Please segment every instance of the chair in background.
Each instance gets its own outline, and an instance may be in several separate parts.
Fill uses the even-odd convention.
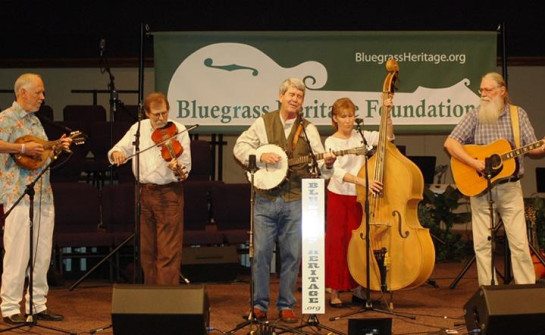
[[[219,232],[223,234],[225,241],[229,244],[244,244],[248,242],[249,238],[248,232],[250,228],[250,214],[251,206],[250,201],[251,191],[250,184],[246,183],[235,183],[233,184],[224,183],[216,185],[212,188],[211,201],[213,208],[213,218]]]
[[[114,178],[117,179],[120,184],[125,183],[135,184],[135,178],[134,174],[132,170],[132,161],[130,161],[122,165],[114,168],[113,172],[114,174]]]
[[[186,181],[184,184],[184,197],[185,201],[184,206],[184,245],[215,245],[223,243],[223,235],[217,231],[211,223],[211,193],[214,186],[223,183],[218,181]]]
[[[127,122],[131,124],[137,122],[138,120],[138,105],[128,105],[120,104],[116,110],[114,117],[115,122]]]
[[[51,106],[43,104],[42,104],[36,114],[39,115],[43,116],[50,120],[54,120],[54,112]]]
[[[202,140],[191,140],[191,153],[192,163],[191,170],[189,174],[188,181],[206,181],[211,180],[213,175],[212,152],[211,147],[209,142]]]
[[[80,179],[84,170],[84,158],[82,157],[81,150],[73,149],[71,154],[63,153],[60,154],[57,159],[50,167],[50,178],[51,182],[68,182],[77,183]]]
[[[128,183],[122,184],[106,185],[101,189],[100,196],[100,204],[102,209],[103,217],[102,223],[107,231],[109,231],[113,238],[114,247],[119,249],[113,256],[115,270],[115,280],[120,280],[120,271],[126,268],[128,264],[134,264],[134,242],[135,244],[134,234],[136,230],[135,203],[135,185]]]
[[[114,234],[114,241],[116,245],[122,242],[131,235],[135,230],[135,185],[127,183],[125,184],[105,185],[102,189],[100,195],[103,217],[102,221],[106,229]]]
[[[91,181],[96,185],[103,186],[105,181],[109,175],[110,167],[109,169],[110,164],[107,158],[107,153],[112,147],[116,143],[122,138],[131,125],[127,122],[116,122],[112,123],[107,121],[96,121],[91,124],[88,142],[90,151],[93,155],[85,161],[85,171],[89,177],[87,181]]]
[[[100,105],[66,105],[63,109],[63,121],[79,121],[84,122],[87,124],[98,121],[106,121],[106,111],[104,107]]]
[[[91,265],[89,260],[105,256],[113,244],[112,236],[107,232],[99,227],[100,219],[99,193],[96,187],[85,183],[52,183],[56,214],[55,219],[54,245],[55,259],[58,263],[58,269],[60,273],[82,271]],[[76,270],[76,260],[80,261],[80,269]],[[112,270],[110,266],[110,278],[112,275]]]
[[[63,120],[70,122],[81,122],[83,129],[80,129],[87,134],[90,134],[91,126],[93,122],[102,121],[107,121],[106,115],[106,111],[104,107],[100,105],[66,105],[63,109]]]

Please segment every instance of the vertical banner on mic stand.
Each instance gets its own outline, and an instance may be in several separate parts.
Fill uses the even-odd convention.
[[[323,179],[303,179],[302,182],[302,314],[325,314],[325,263],[324,230],[325,212],[325,184]]]

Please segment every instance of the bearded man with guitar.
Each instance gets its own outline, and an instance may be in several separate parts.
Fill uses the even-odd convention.
[[[36,183],[34,189],[35,193],[33,225],[34,241],[34,255],[30,255],[29,248],[29,197],[24,197],[13,209],[6,219],[4,229],[4,253],[1,293],[1,311],[4,322],[17,325],[26,323],[27,317],[20,312],[20,307],[30,258],[33,262],[33,283],[32,288],[33,306],[29,306],[29,292],[26,296],[26,314],[31,314],[39,320],[61,321],[63,316],[49,311],[46,306],[48,289],[47,274],[50,263],[54,222],[54,208],[52,191],[47,170]],[[43,169],[47,168],[50,157],[62,150],[68,150],[73,138],[64,136],[52,145],[46,145],[46,135],[41,123],[35,115],[45,98],[44,84],[39,74],[25,73],[16,80],[14,87],[16,101],[8,108],[0,113],[0,151],[8,154],[0,154],[0,201],[4,206],[4,210],[9,210],[26,190],[27,185],[31,184],[41,174]],[[34,165],[30,168],[20,163],[21,159],[28,159],[41,162],[44,155],[48,155],[40,166]],[[33,138],[33,141],[17,143],[20,138]]]
[[[509,243],[514,279],[517,284],[535,284],[534,267],[529,250],[522,190],[519,179],[524,175],[523,153],[538,158],[545,156],[545,140],[537,141],[534,130],[524,109],[511,103],[505,81],[500,74],[493,72],[483,75],[480,86],[481,102],[479,106],[465,115],[448,137],[444,144],[445,148],[452,157],[451,165],[455,182],[463,194],[470,196],[474,248],[476,256],[479,285],[491,285],[493,277],[496,284],[496,274],[491,272],[491,233],[488,191],[490,191],[495,209],[502,219]],[[488,190],[488,178],[490,174],[492,190]],[[505,142],[511,144],[505,148]]]

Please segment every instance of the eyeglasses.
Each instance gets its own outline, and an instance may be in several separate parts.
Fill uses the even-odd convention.
[[[162,117],[165,118],[167,117],[169,112],[167,111],[163,112],[155,113],[149,113],[151,117],[156,118]]]
[[[494,91],[495,90],[501,86],[495,86],[497,87],[489,88],[482,88],[478,90],[478,92],[480,95],[484,95],[482,94],[484,93],[488,94]]]

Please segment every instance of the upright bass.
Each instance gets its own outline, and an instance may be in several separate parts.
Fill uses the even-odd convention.
[[[417,287],[424,283],[432,273],[435,261],[435,251],[429,230],[421,226],[418,219],[418,204],[423,198],[423,177],[419,168],[399,151],[387,138],[387,123],[388,108],[383,104],[381,108],[381,120],[379,130],[379,141],[376,152],[369,160],[367,166],[363,165],[358,174],[361,179],[367,177],[383,183],[383,191],[379,194],[366,194],[365,187],[357,186],[358,202],[365,208],[366,199],[369,208],[368,213],[364,213],[362,221],[358,229],[354,230],[348,247],[348,264],[351,275],[360,285],[371,290],[384,292]],[[382,96],[384,102],[393,93],[399,70],[398,62],[391,58],[386,65],[388,73],[383,85]],[[367,234],[369,234],[369,248],[367,248]]]

